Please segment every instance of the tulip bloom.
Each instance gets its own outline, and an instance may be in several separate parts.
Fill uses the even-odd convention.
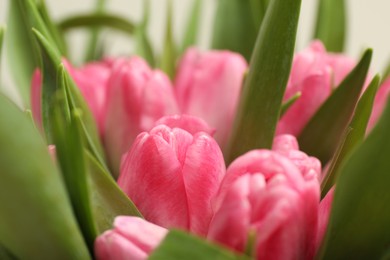
[[[299,135],[305,126],[327,98],[331,95],[333,88],[339,85],[341,82],[354,67],[355,61],[345,56],[335,54],[327,53],[323,45],[320,41],[314,41],[307,49],[297,54],[294,58],[291,72],[283,101],[287,101],[297,93],[300,92],[301,96],[288,110],[281,118],[277,127],[277,134],[291,134],[295,136]]]
[[[165,125],[158,125],[148,133],[144,132],[138,136],[129,152],[123,158],[118,184],[132,200],[146,219],[151,222],[166,228],[176,227],[184,229],[200,235],[206,235],[213,212],[211,202],[215,196],[225,173],[225,166],[221,150],[213,138],[203,132],[192,134],[180,128],[171,128]]]
[[[199,117],[205,120],[211,127],[216,129],[215,137],[218,143],[223,147],[229,137],[236,111],[245,72],[248,66],[244,58],[238,54],[226,51],[213,51],[202,53],[193,48],[187,50],[179,64],[175,80],[175,91],[179,106],[183,113]]]
[[[304,177],[311,179],[313,175],[319,182],[323,174],[322,173],[321,162],[317,158],[308,156],[307,154],[299,150],[299,146],[297,141],[295,137],[291,135],[282,135],[274,137],[274,140],[272,150],[277,152],[285,156],[293,162],[298,168]]]
[[[64,63],[72,78],[76,84],[79,88],[89,107],[96,121],[99,131],[102,137],[104,134],[104,122],[106,115],[106,110],[107,82],[111,73],[111,60],[104,60],[100,62],[95,62],[89,63],[82,67],[77,69],[72,66],[68,61],[64,60]]]
[[[279,153],[267,150],[254,150],[236,159],[229,167],[222,183],[215,203],[216,213],[210,224],[208,238],[230,247],[238,251],[243,251],[249,241],[248,238],[250,233],[256,234],[253,243],[255,259],[310,259],[314,256],[317,231],[318,208],[320,195],[319,182],[314,174],[305,176],[293,162]]]
[[[122,155],[128,150],[139,133],[150,130],[154,125],[155,121],[159,119],[163,116],[177,114],[178,110],[171,83],[167,76],[162,72],[158,70],[152,70],[145,61],[138,57],[134,57],[126,60],[122,59],[114,62],[111,75],[108,81],[107,102],[107,109],[106,113],[104,143],[108,159],[113,170],[114,174],[118,174]]]
[[[115,218],[114,225],[114,229],[105,232],[95,240],[95,255],[98,260],[124,260],[128,259],[137,260],[146,260],[151,252],[153,251],[164,238],[168,231],[160,226],[155,225],[137,217],[121,216]]]

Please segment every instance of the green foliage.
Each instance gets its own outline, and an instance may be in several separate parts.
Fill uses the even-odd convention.
[[[227,260],[248,260],[250,259],[242,255],[238,255],[226,249],[184,232],[175,230],[171,230],[155,251],[154,250],[148,259],[153,260],[167,259],[174,260],[180,260],[184,259],[193,260],[203,259],[206,260],[210,259]]]
[[[334,154],[353,113],[357,103],[367,75],[372,55],[372,50],[368,49],[364,54],[360,61],[350,73],[341,83],[332,94],[319,109],[302,131],[298,139],[300,146],[300,148],[308,154],[316,157],[321,160],[322,164],[324,165],[331,159]]]
[[[322,197],[324,197],[334,184],[338,175],[338,172],[342,164],[348,157],[353,150],[358,145],[363,141],[365,136],[366,130],[374,103],[375,97],[380,81],[380,77],[376,76],[372,81],[360,99],[358,103],[354,114],[349,125],[346,129],[342,139],[331,161],[328,172],[321,185]]]
[[[275,0],[270,3],[268,10],[260,30],[253,55],[251,59],[250,68],[243,87],[242,95],[237,113],[231,138],[227,152],[227,161],[230,162],[242,154],[252,149],[259,148],[271,148],[277,122],[279,118],[282,101],[289,75],[295,46],[296,33],[300,10],[301,0]]]
[[[264,0],[219,0],[215,17],[212,44],[212,49],[228,49],[241,54],[249,61],[252,55],[259,29],[265,15],[268,4],[268,1]]]
[[[50,156],[46,145],[26,114],[21,111],[6,98],[0,95],[0,166],[1,170],[0,193],[0,243],[10,250],[13,255],[20,259],[90,259],[87,248],[79,230],[68,199],[62,179]]]
[[[341,170],[337,181],[332,210],[323,248],[320,259],[380,259],[384,254],[388,252],[390,241],[390,194],[389,190],[390,180],[390,162],[389,158],[390,150],[390,141],[389,137],[390,127],[390,106],[389,102],[378,124],[364,142],[355,150]]]
[[[342,52],[344,48],[346,37],[346,5],[345,0],[319,0],[318,6],[317,21],[314,36],[315,39],[319,39],[323,42],[326,47],[328,51],[335,52]]]

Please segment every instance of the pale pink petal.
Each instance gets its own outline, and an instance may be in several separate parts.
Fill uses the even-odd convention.
[[[194,136],[193,142],[188,148],[185,161],[182,169],[183,175],[183,179],[186,191],[188,204],[190,231],[200,235],[206,235],[213,212],[211,202],[216,195],[222,180],[225,174],[225,166],[222,153],[217,143],[208,135],[204,133],[199,133]]]
[[[163,124],[153,129],[152,134],[142,133],[136,140],[132,148],[124,158],[118,183],[124,192],[130,197],[147,220],[161,226],[169,228],[172,227],[189,228],[189,219],[186,192],[182,177],[182,166],[185,159],[185,153],[188,147],[193,142],[193,137],[188,133],[183,130],[179,129],[172,131]]]
[[[114,222],[114,229],[105,232],[96,239],[95,244],[95,254],[97,259],[102,260],[139,260],[147,259],[150,253],[157,247],[167,234],[168,230],[148,222],[140,218],[127,216],[118,216]]]
[[[330,83],[330,78],[328,72],[322,72],[324,73],[312,75],[305,79],[302,84],[301,96],[295,102],[287,111],[282,117],[278,123],[276,131],[277,135],[284,134],[290,134],[295,136],[299,135],[311,118],[326,99],[327,99],[331,92]]]
[[[169,126],[171,128],[180,128],[187,131],[188,132],[193,135],[194,135],[199,132],[204,132],[210,135],[211,136],[215,133],[215,129],[210,128],[205,121],[198,117],[196,117],[188,115],[174,115],[172,116],[167,116],[163,117],[157,121],[155,122],[155,126],[162,124]]]
[[[206,121],[211,127],[216,129],[215,138],[221,146],[224,146],[230,133],[237,106],[243,80],[244,74],[247,68],[247,64],[244,58],[238,54],[226,51],[213,51],[202,53],[193,48],[187,50],[179,64],[178,71],[175,80],[175,91],[179,106],[183,113],[199,117]]]

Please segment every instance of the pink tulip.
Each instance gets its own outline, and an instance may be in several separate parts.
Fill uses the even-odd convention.
[[[30,98],[32,115],[36,125],[38,129],[43,130],[42,127],[42,115],[41,110],[42,82],[42,78],[40,70],[36,69],[33,74],[31,85],[31,93]]]
[[[290,135],[280,135],[275,137],[272,150],[277,152],[285,156],[293,162],[298,168],[302,174],[305,179],[310,179],[315,178],[320,181],[322,173],[321,162],[317,158],[308,156],[307,154],[299,150],[298,142],[294,136]]]
[[[319,206],[319,213],[318,230],[316,240],[316,246],[317,250],[319,250],[326,231],[328,224],[331,211],[332,201],[333,203],[334,192],[334,188],[333,188],[329,190],[329,191],[326,195],[322,200]]]
[[[205,120],[211,127],[216,129],[215,137],[218,143],[223,147],[228,139],[236,112],[238,102],[245,71],[246,71],[248,66],[244,58],[238,54],[226,51],[213,51],[201,53],[194,48],[190,48],[185,54],[180,62],[175,81],[175,91],[179,106],[183,113],[196,116]]]
[[[171,83],[167,76],[162,72],[157,70],[153,71],[144,60],[136,57],[127,60],[123,59],[116,61],[113,65],[112,73],[108,82],[107,103],[107,116],[105,124],[105,130],[104,143],[109,161],[114,173],[118,173],[119,171],[121,157],[131,146],[138,134],[144,131],[149,131],[154,125],[155,121],[163,116],[177,114],[178,110]]]
[[[95,240],[95,255],[98,260],[142,260],[147,259],[149,255],[165,237],[168,231],[160,226],[155,225],[137,217],[120,216],[115,218],[114,225],[114,229],[105,232]]]
[[[210,135],[211,136],[213,136],[215,132],[215,129],[210,128],[205,121],[200,118],[188,115],[175,115],[171,116],[167,116],[162,118],[155,122],[155,126],[161,125],[162,124],[167,126],[171,128],[180,128],[187,131],[188,132],[193,135],[199,132],[204,132]]]
[[[159,125],[148,133],[144,132],[138,136],[129,152],[123,157],[118,184],[127,195],[131,198],[145,218],[148,221],[167,228],[175,227],[188,230],[196,234],[203,235],[207,233],[209,223],[214,212],[211,203],[217,192],[225,172],[225,167],[221,150],[213,138],[203,132],[192,134],[180,128],[171,128],[165,125]]]
[[[111,60],[105,60],[98,62],[89,63],[84,66],[80,68],[74,68],[67,60],[63,60],[64,64],[66,68],[69,72],[76,84],[79,88],[89,107],[90,108],[98,126],[99,131],[102,137],[104,134],[104,122],[106,115],[106,110],[107,82],[110,75],[111,69]]]
[[[243,251],[248,242],[248,237],[251,232],[255,233],[254,244],[254,254],[257,259],[312,259],[315,252],[315,241],[317,233],[318,209],[320,193],[319,183],[315,175],[304,175],[294,163],[286,157],[276,152],[265,150],[254,150],[236,159],[229,167],[222,183],[215,202],[216,213],[210,224],[208,238],[230,247],[238,251]]]
[[[323,45],[320,41],[314,41],[307,49],[297,54],[294,58],[293,64],[284,99],[285,102],[299,92],[302,93],[300,97],[288,110],[282,117],[279,122],[277,128],[277,134],[291,134],[295,136],[299,135],[305,126],[327,98],[329,97],[333,89],[338,86],[345,77],[354,68],[355,61],[345,56],[336,54],[327,53]]]
[[[380,87],[376,95],[372,112],[368,125],[368,131],[369,131],[374,127],[376,123],[379,119],[384,109],[390,94],[390,78],[388,78]]]

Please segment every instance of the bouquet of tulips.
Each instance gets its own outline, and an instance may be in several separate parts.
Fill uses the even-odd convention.
[[[4,95],[0,95],[0,259],[248,259],[390,259],[390,106],[386,100],[390,89],[389,70],[381,77],[370,71],[371,49],[364,51],[359,61],[342,54],[345,38],[345,0],[319,0],[314,39],[302,52],[294,53],[301,0],[218,0],[210,50],[200,51],[196,46],[199,22],[202,18],[202,1],[195,0],[180,44],[172,35],[172,4],[168,5],[168,15],[164,45],[161,52],[154,51],[147,32],[149,17],[147,0],[143,20],[135,22],[104,10],[104,1],[97,1],[97,9],[89,13],[75,15],[54,23],[43,0],[11,0],[9,4],[7,28],[0,28],[0,47],[4,37],[9,67],[22,101],[17,105]],[[129,34],[135,42],[134,51],[125,57],[106,56],[102,35],[107,29]],[[85,26],[90,39],[87,43],[85,63],[78,67],[71,61],[66,36],[68,30]]]

